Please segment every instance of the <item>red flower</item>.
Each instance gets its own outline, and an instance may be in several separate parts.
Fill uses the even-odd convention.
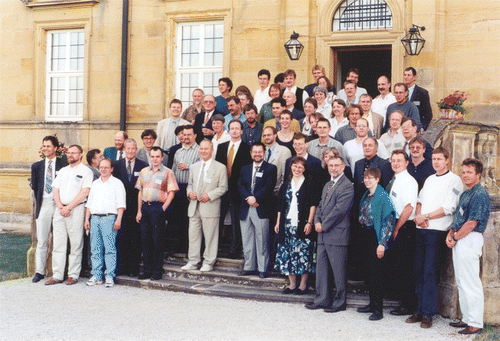
[[[443,100],[444,103],[449,106],[453,106],[459,103],[458,96],[456,95],[447,95]]]

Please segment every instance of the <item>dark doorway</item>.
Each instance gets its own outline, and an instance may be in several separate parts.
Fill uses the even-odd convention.
[[[383,45],[381,46],[363,46],[349,47],[333,48],[334,54],[334,69],[336,73],[334,76],[334,83],[339,90],[343,88],[343,82],[346,78],[348,74],[348,70],[352,68],[357,68],[360,73],[358,86],[365,88],[372,97],[376,97],[379,93],[376,85],[378,77],[384,75],[391,76],[391,45]]]

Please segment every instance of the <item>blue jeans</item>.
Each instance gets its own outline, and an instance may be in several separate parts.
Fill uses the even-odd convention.
[[[117,217],[116,215],[100,216],[92,215],[91,219],[90,240],[92,257],[91,255],[92,267],[91,274],[98,279],[102,279],[104,262],[106,263],[105,277],[115,277],[115,272],[117,260],[116,253],[116,237],[117,233],[113,228]]]
[[[441,262],[442,252],[445,244],[445,240],[447,232],[443,231],[422,229],[416,229],[416,235],[415,282],[415,286],[417,297],[417,312],[427,317],[432,318],[435,313],[438,293],[437,291],[438,275],[438,267]]]

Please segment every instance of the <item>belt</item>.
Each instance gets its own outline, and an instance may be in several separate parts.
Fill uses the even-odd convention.
[[[162,203],[158,201],[148,202],[150,201],[145,201],[142,203],[149,205],[149,206],[160,203],[160,204]]]
[[[112,216],[116,216],[117,214],[112,213],[109,213],[105,214],[93,214],[91,215],[101,217]]]

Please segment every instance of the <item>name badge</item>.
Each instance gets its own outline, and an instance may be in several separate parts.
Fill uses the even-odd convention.
[[[395,149],[400,148],[402,147],[402,143],[400,142],[396,143],[395,142],[394,147],[397,148]]]
[[[421,105],[420,104],[420,101],[413,101],[413,103],[417,106]]]
[[[263,173],[261,172],[257,172],[256,175],[256,177],[262,177],[263,175]]]
[[[391,191],[391,195],[395,197],[397,197],[396,193],[393,191]]]
[[[80,175],[76,175],[76,181],[79,182],[82,180],[82,176]]]
[[[138,177],[139,175],[140,177],[140,172],[134,172],[134,176]]]
[[[207,179],[209,178],[205,179],[205,182],[208,184],[210,184],[212,180],[213,179]]]
[[[155,184],[160,184],[161,186],[162,180],[163,179],[155,179]]]
[[[458,189],[454,188],[452,189],[454,190],[452,190],[454,194],[458,196],[459,194],[460,193]]]
[[[460,216],[461,214],[463,217],[464,214],[464,212],[461,206],[459,209]]]

